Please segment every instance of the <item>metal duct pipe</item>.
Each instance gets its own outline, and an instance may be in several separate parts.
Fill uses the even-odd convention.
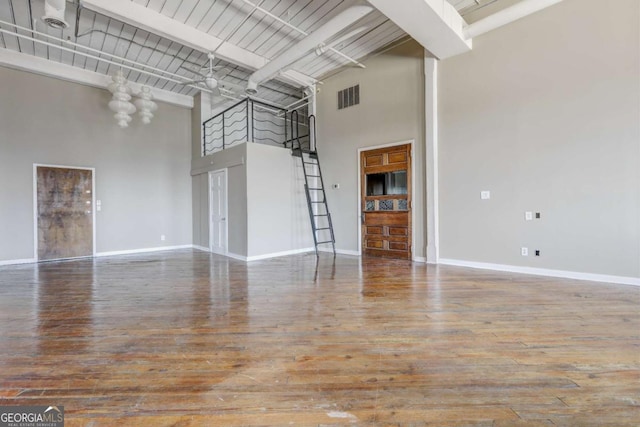
[[[344,10],[340,13],[321,26],[315,31],[307,36],[291,48],[269,62],[250,76],[247,86],[246,92],[252,95],[257,93],[257,86],[261,83],[274,77],[282,70],[293,63],[298,60],[321,44],[366,15],[374,10],[373,7],[363,4],[358,4]]]
[[[42,19],[45,23],[51,27],[59,29],[64,29],[68,28],[69,24],[65,20],[65,12],[66,0],[45,0],[44,6],[45,14]]]
[[[560,2],[563,0],[523,0],[523,1],[469,25],[463,29],[464,38],[468,40],[503,26]]]
[[[346,34],[327,44],[322,43],[316,47],[315,51],[318,56],[323,54],[329,50],[335,51],[334,47],[347,40],[367,30],[369,28],[366,26],[362,26]],[[356,63],[361,68],[365,68],[364,64]]]
[[[272,13],[249,0],[241,0],[251,6],[272,19],[297,32],[304,36],[308,36],[308,33],[293,25],[287,21],[282,19],[278,16]],[[363,64],[360,63],[356,60],[346,55],[340,51],[333,48],[329,48],[332,52],[342,57],[352,63],[361,68],[365,68]]]

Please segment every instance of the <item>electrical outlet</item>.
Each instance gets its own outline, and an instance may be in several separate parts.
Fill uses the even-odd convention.
[[[530,221],[533,220],[533,213],[529,211],[525,212],[525,219],[526,221]]]
[[[539,257],[540,255],[540,250],[535,250],[535,256]]]
[[[166,237],[165,235],[161,235],[160,238],[161,241],[165,241]]]
[[[541,216],[540,212],[536,212],[535,217],[536,219],[540,219],[541,217]]]
[[[526,247],[522,247],[521,250],[521,255],[524,256],[528,256],[528,248]]]
[[[490,191],[481,191],[481,199],[483,200],[487,200],[491,198],[491,194]]]

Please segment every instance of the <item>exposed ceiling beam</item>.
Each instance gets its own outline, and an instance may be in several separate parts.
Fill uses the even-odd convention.
[[[404,0],[400,1],[378,0],[367,0],[376,8],[390,19],[438,59],[443,59],[470,51],[472,46],[471,41],[465,39],[463,34],[464,20],[450,3],[444,0]]]
[[[263,67],[259,69],[251,75],[247,84],[247,93],[256,93],[259,84],[272,78],[281,70],[284,70],[305,55],[343,30],[374,10],[372,7],[364,4],[357,4],[343,10],[318,28],[313,32],[297,43],[290,47]]]
[[[21,70],[72,82],[103,89],[107,89],[111,82],[109,76],[69,65],[26,54],[20,53],[4,48],[0,48],[0,66]],[[193,108],[193,97],[155,88],[151,89],[155,100],[187,108]],[[129,81],[129,85],[134,92],[140,92],[142,85]]]
[[[82,6],[106,16],[171,40],[202,52],[216,52],[216,56],[224,60],[251,70],[256,70],[265,66],[269,61],[268,59],[190,26],[179,22],[169,17],[140,5],[130,0],[81,0]],[[292,70],[288,70],[280,75],[281,79],[295,86],[309,86],[315,83],[314,79],[302,73]]]
[[[561,2],[563,0],[524,0],[485,18],[468,25],[463,31],[465,38],[470,39],[488,32],[508,24],[546,8]]]

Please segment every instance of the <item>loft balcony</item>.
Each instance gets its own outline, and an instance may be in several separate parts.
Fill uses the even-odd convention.
[[[211,118],[203,122],[202,136],[203,134],[201,157],[208,156],[220,151],[249,142],[290,149],[294,145],[309,149],[310,141],[308,118],[303,115],[298,116],[296,111],[289,112],[282,108],[249,98],[245,98]]]

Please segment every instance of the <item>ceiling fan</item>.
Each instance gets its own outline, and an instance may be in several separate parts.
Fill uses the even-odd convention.
[[[221,82],[218,74],[220,70],[229,69],[223,66],[214,66],[213,63],[215,57],[213,53],[208,53],[207,56],[209,61],[208,64],[202,67],[201,71],[196,71],[192,69],[188,68],[188,70],[202,77],[201,78],[181,83],[184,85],[195,85],[204,84],[204,86],[218,94],[220,94],[222,90],[229,90],[225,87],[230,84]],[[202,70],[206,71],[206,74],[203,74]]]

